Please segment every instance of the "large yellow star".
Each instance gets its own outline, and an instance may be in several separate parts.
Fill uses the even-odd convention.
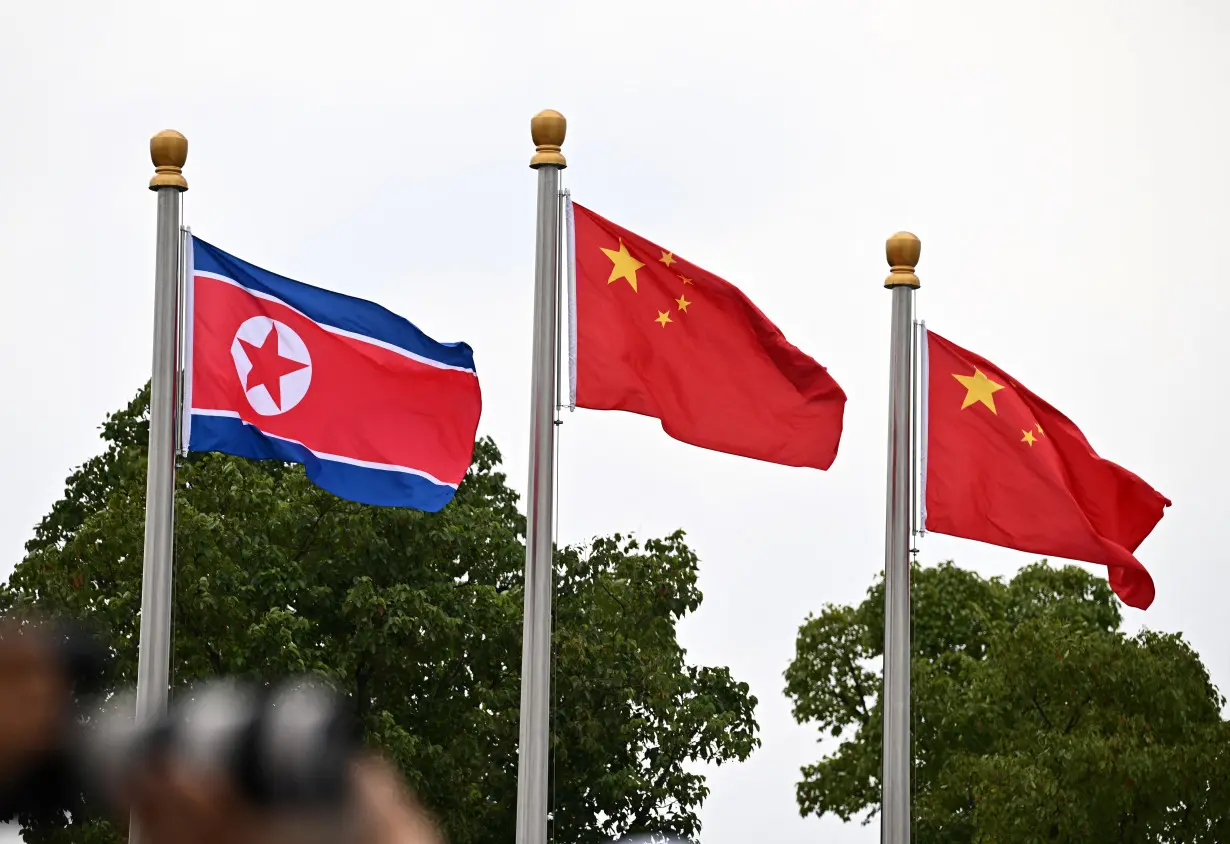
[[[668,323],[673,322],[668,313],[659,311],[658,316],[654,322],[658,322],[664,329]]]
[[[626,279],[634,291],[637,292],[637,271],[646,265],[632,257],[620,239],[619,250],[612,250],[605,248],[601,248],[602,252],[613,261],[613,265],[608,283],[612,283],[620,279]]]
[[[675,300],[679,308],[679,310],[686,313],[688,306],[693,303],[685,298],[685,296],[681,296],[680,298]]]
[[[981,371],[976,368],[972,376],[954,374],[953,377],[966,388],[967,392],[960,409],[963,409],[980,402],[990,409],[992,413],[997,413],[992,395],[1005,387],[988,379]]]
[[[1023,432],[1022,442],[1024,442],[1031,446],[1036,442],[1036,438],[1033,433],[1032,429],[1025,429]]]

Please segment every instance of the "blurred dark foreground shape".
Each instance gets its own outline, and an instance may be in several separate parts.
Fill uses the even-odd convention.
[[[214,844],[218,842],[277,844],[348,841],[358,844],[435,844],[442,840],[436,824],[413,798],[391,764],[362,752],[358,731],[344,699],[312,678],[291,678],[266,689],[218,679],[183,692],[163,718],[139,728],[134,724],[132,696],[99,689],[107,658],[90,635],[68,624],[6,619],[0,622],[0,813],[26,818],[56,811],[79,811],[83,803],[124,823],[132,813],[147,844]]]

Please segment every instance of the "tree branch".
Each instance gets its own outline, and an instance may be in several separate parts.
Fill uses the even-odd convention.
[[[866,727],[869,724],[871,716],[866,707],[866,693],[861,682],[859,675],[859,671],[847,653],[846,656],[846,662],[849,669],[855,690],[859,697],[857,713],[861,715],[862,726]]]
[[[1088,695],[1076,708],[1064,729],[1064,733],[1068,734],[1078,723],[1086,705],[1092,700],[1092,695]]]
[[[842,703],[859,721],[863,727],[867,727],[870,721],[870,717],[866,712],[864,707],[857,705],[843,692],[839,690],[835,690],[835,694]]]
[[[226,673],[220,652],[213,645],[210,637],[205,636],[198,625],[193,622],[193,617],[192,613],[176,612],[175,617],[175,623],[185,628],[191,638],[201,643],[215,676],[220,676]]]
[[[299,562],[314,538],[324,518],[333,512],[337,505],[335,499],[329,499],[326,507],[319,511],[315,520],[309,529],[303,541],[298,548],[292,560],[295,564]]]
[[[628,613],[628,609],[624,604],[607,586],[604,580],[599,576],[596,581],[606,594],[619,605],[622,611],[625,615]]]
[[[366,718],[370,709],[370,690],[371,668],[366,661],[361,660],[356,664],[355,676],[356,720],[366,734]]]
[[[1054,729],[1053,725],[1037,700],[1036,687],[1032,690],[1030,698],[1034,705],[1036,710],[1042,719],[1047,729]]]
[[[647,824],[652,819],[647,815],[658,806],[654,803],[646,801],[633,817],[627,830],[635,832],[641,831],[642,825]],[[652,802],[652,795],[663,787],[665,778],[672,771],[669,765],[662,768],[659,774],[648,791],[642,793],[649,796]]]

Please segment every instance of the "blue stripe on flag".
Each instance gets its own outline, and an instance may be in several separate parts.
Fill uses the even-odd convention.
[[[308,478],[317,486],[341,498],[369,505],[411,508],[428,512],[438,512],[451,501],[457,491],[452,487],[409,472],[365,467],[319,457],[300,444],[267,436],[236,417],[201,414],[193,414],[190,447],[191,451],[215,451],[252,459],[269,459],[304,465]]]
[[[193,235],[194,270],[225,276],[246,288],[270,295],[301,312],[317,323],[390,344],[420,357],[446,365],[474,371],[473,351],[463,342],[441,343],[432,339],[407,320],[374,303],[292,280],[255,266],[231,255]]]

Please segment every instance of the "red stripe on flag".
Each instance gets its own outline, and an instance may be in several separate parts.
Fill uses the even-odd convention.
[[[332,333],[284,304],[258,297],[235,285],[207,276],[195,276],[193,307],[192,409],[233,412],[266,434],[298,441],[313,451],[366,462],[398,466],[425,472],[443,483],[458,484],[468,468],[481,409],[481,396],[477,378],[473,373],[431,366],[374,344]],[[301,402],[282,414],[265,416],[255,411],[247,397],[230,350],[238,330],[247,319],[262,315],[289,326],[305,343],[311,358],[311,382]]]

